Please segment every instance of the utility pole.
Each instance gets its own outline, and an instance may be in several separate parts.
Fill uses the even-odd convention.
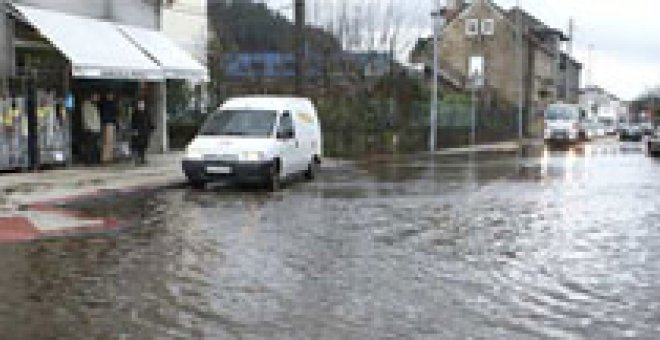
[[[476,77],[474,83],[471,89],[471,121],[470,144],[472,147],[476,146],[476,135],[477,113],[477,97],[476,99],[477,83]]]
[[[574,28],[574,19],[571,17],[569,20],[568,34],[567,51],[566,50],[567,55],[567,59],[565,67],[565,72],[566,76],[565,83],[565,96],[567,100],[569,99],[571,82],[570,83],[571,76],[570,72],[571,68],[568,66],[571,64],[571,60],[573,52]]]
[[[593,58],[593,48],[594,48],[593,44],[589,44],[588,49],[587,62],[588,64],[587,68],[586,83],[586,87],[590,87],[592,84],[592,78]]]
[[[294,0],[295,33],[294,36],[295,62],[296,69],[295,70],[295,90],[297,95],[302,96],[304,91],[304,79],[305,75],[304,72],[305,58],[304,47],[305,41],[304,37],[305,21],[305,0]]]
[[[523,39],[522,16],[521,0],[517,0],[516,5],[518,9],[516,19],[517,48],[517,56],[519,76],[518,81],[519,81],[518,102],[518,135],[520,144],[522,145],[524,136],[523,115],[524,98],[525,94],[524,87],[524,72],[525,64],[523,61]]]
[[[442,9],[440,9],[431,13],[433,24],[433,76],[432,83],[433,83],[431,96],[430,119],[430,127],[429,148],[430,152],[435,152],[437,147],[438,103],[438,89],[439,61],[438,44],[439,40],[438,36],[439,32],[439,21],[442,15]]]
[[[561,55],[560,46],[561,42],[561,38],[559,34],[553,34],[554,40],[554,55],[555,59],[554,64],[555,62],[554,69],[554,102],[558,102],[560,98],[560,75]]]

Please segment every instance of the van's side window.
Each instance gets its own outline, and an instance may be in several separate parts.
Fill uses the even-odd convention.
[[[278,129],[278,133],[277,131],[278,136],[285,138],[295,138],[295,130],[291,113],[289,112],[284,112],[280,118]]]

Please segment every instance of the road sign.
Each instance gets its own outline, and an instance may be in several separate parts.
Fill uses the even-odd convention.
[[[485,61],[483,56],[472,56],[469,60],[469,78],[471,87],[476,88],[480,88],[484,86],[484,82],[485,78],[484,73],[484,65]]]

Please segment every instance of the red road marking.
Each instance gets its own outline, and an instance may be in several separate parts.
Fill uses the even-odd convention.
[[[27,241],[37,239],[40,235],[39,230],[33,226],[31,222],[26,217],[0,217],[0,242],[12,242]]]
[[[149,189],[149,187],[136,187],[134,188],[119,190],[97,191],[92,193],[49,200],[32,204],[25,206],[26,217],[20,216],[10,216],[4,217],[0,216],[0,243],[10,243],[36,240],[44,238],[80,235],[102,232],[121,228],[122,224],[119,220],[111,218],[105,218],[95,217],[85,213],[60,207],[58,205],[64,203],[70,203],[114,193],[126,193]],[[79,225],[74,225],[56,230],[41,230],[30,221],[29,216],[30,211],[35,212],[52,213],[88,221],[81,221]],[[99,224],[88,225],[89,220],[99,221]]]

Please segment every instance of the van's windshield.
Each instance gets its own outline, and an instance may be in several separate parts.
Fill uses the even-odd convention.
[[[580,116],[578,110],[570,107],[564,106],[551,106],[546,110],[545,117],[546,120],[578,120]]]
[[[272,135],[277,115],[276,111],[254,110],[224,110],[215,113],[207,119],[200,131],[200,135],[211,136],[237,136],[260,137],[268,137]]]

